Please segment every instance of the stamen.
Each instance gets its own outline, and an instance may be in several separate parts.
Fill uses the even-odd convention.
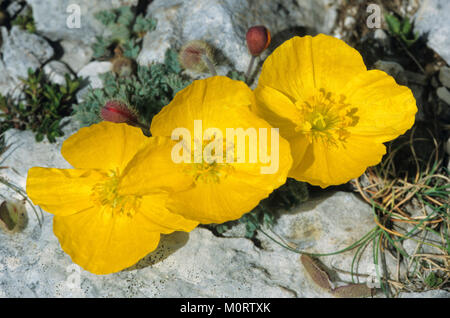
[[[105,181],[98,183],[93,187],[92,192],[92,197],[94,202],[98,205],[110,209],[111,213],[116,216],[120,215],[133,216],[140,204],[140,197],[128,195],[120,195],[118,191],[120,180],[120,174],[118,170],[111,170],[108,175]]]
[[[295,130],[304,134],[312,141],[319,138],[334,146],[344,145],[347,139],[350,135],[348,128],[356,125],[359,118],[356,114],[358,109],[347,103],[344,95],[337,96],[331,92],[328,92],[324,89],[320,89],[318,92],[306,101],[300,101],[295,104],[300,113],[300,119]]]

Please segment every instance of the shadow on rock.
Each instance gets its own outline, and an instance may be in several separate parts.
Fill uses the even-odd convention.
[[[136,264],[128,268],[124,271],[129,271],[146,268],[146,267],[155,265],[157,263],[162,261],[182,247],[188,242],[189,238],[189,234],[185,232],[176,232],[166,235],[162,234],[160,242],[156,250],[150,253],[142,259]]]

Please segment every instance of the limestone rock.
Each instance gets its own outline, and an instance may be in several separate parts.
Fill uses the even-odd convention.
[[[438,97],[448,105],[450,105],[450,92],[447,88],[443,87],[439,87],[436,92]]]
[[[421,6],[415,16],[415,31],[422,35],[427,35],[428,40],[427,45],[437,53],[450,65],[450,21],[448,18],[448,12],[450,12],[450,2],[447,0],[429,0],[427,1],[422,1]]]
[[[17,26],[13,26],[9,34],[5,27],[1,28],[3,43],[1,50],[3,54],[3,60],[7,71],[9,72],[10,76],[27,78],[28,73],[28,68],[35,70],[52,57],[54,53],[52,46],[43,38],[37,35],[21,29]]]
[[[43,68],[43,70],[46,75],[51,82],[56,84],[63,85],[66,83],[65,76],[68,73],[71,78],[75,77],[73,75],[65,64],[59,61],[55,61],[48,62]]]
[[[398,298],[450,298],[450,292],[448,292],[444,290],[432,290],[424,292],[405,293],[401,293]]]
[[[279,235],[297,249],[311,253],[323,254],[337,252],[355,243],[375,227],[371,207],[352,193],[337,192],[310,200],[299,207],[281,216],[272,230]],[[320,261],[335,274],[336,281],[351,282],[351,275],[343,272],[350,272],[353,259],[356,249],[350,251],[334,255],[319,257]],[[354,272],[370,276],[359,278],[361,283],[380,284],[376,280],[376,270],[372,255],[372,245],[370,242],[358,262],[358,266],[354,268]],[[258,237],[266,249],[273,249],[271,240],[258,232]],[[395,273],[396,264],[391,256],[387,254],[388,273]],[[402,268],[402,275],[405,269]]]
[[[106,73],[112,70],[112,62],[105,62],[93,61],[85,66],[79,71],[77,75],[87,81],[87,85],[77,93],[77,100],[80,104],[83,100],[83,97],[89,89],[102,88],[103,86],[102,80],[100,79],[99,74]]]
[[[94,18],[95,13],[103,10],[107,10],[125,5],[137,5],[137,0],[92,1],[90,0],[60,0],[56,1],[38,0],[27,0],[28,4],[32,7],[34,20],[36,24],[36,28],[38,32],[47,37],[53,41],[63,40],[69,40],[79,42],[86,44],[92,44],[95,40],[95,36],[103,34],[104,26]],[[67,24],[67,20],[72,21],[71,16],[74,12],[70,5],[78,5],[80,12],[80,28],[71,28],[71,23]]]
[[[448,88],[450,88],[450,68],[445,66],[441,68],[439,74],[439,79],[442,84]]]
[[[60,42],[60,44],[64,51],[64,52],[60,60],[65,63],[75,72],[79,72],[83,67],[89,63],[92,58],[93,54],[93,50],[88,46],[81,43],[70,41],[64,40]]]
[[[274,46],[280,44],[285,40],[294,35],[300,33],[299,27],[313,28],[317,32],[330,33],[337,16],[336,5],[326,0],[315,1],[299,0],[292,1],[282,0],[260,0],[256,1],[236,0],[200,0],[196,1],[182,0],[155,0],[148,7],[147,14],[157,19],[156,30],[147,34],[144,39],[143,48],[138,58],[138,64],[146,65],[152,62],[162,62],[166,51],[169,47],[179,48],[188,41],[195,40],[203,40],[209,43],[219,51],[217,60],[220,65],[234,65],[239,71],[245,71],[250,60],[250,55],[247,51],[245,38],[248,28],[255,25],[264,25],[272,32]]]

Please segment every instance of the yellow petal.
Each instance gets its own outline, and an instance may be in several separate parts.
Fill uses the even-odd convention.
[[[214,77],[204,80],[197,81],[177,95],[175,99],[158,114],[153,120],[151,129],[152,135],[169,136],[175,128],[186,128],[191,135],[191,139],[203,138],[195,135],[194,126],[194,120],[202,121],[202,132],[209,128],[216,128],[221,132],[226,146],[222,163],[216,161],[213,166],[206,163],[188,163],[183,165],[183,172],[191,177],[192,188],[183,191],[172,193],[168,206],[172,212],[202,223],[220,223],[238,218],[252,209],[263,199],[267,197],[274,189],[282,185],[286,180],[287,174],[292,164],[289,145],[283,138],[279,138],[278,164],[270,174],[263,174],[264,168],[271,164],[262,162],[261,157],[258,153],[255,162],[250,161],[249,151],[250,147],[249,137],[245,138],[245,156],[236,152],[235,163],[226,162],[226,151],[238,147],[238,139],[231,140],[231,136],[227,137],[227,129],[241,129],[256,138],[254,146],[257,154],[261,144],[260,129],[264,129],[267,133],[267,149],[271,149],[271,126],[264,120],[255,115],[250,109],[254,104],[254,97],[252,92],[245,84],[222,77]],[[274,155],[271,162],[276,162]],[[244,163],[236,162],[243,159]]]
[[[239,109],[244,109],[248,110],[254,102],[254,97],[253,93],[245,83],[239,81],[235,81],[223,76],[216,76],[207,79],[194,81],[192,84],[177,94],[170,104],[164,107],[161,112],[153,118],[151,126],[151,133],[155,136],[171,136],[172,132],[175,128],[186,128],[192,132],[194,131],[194,120],[202,120],[203,130],[209,127],[219,128],[220,129],[230,127],[240,127],[241,120],[237,122],[233,126],[229,126],[228,113],[237,111]]]
[[[139,128],[132,127],[126,124],[120,124],[108,122],[102,122],[88,127],[82,128],[76,133],[67,139],[63,144],[61,152],[64,157],[70,164],[76,168],[85,169],[101,169],[106,170],[119,168],[121,171],[131,159],[140,147],[147,139]]]
[[[373,70],[360,74],[347,84],[347,88],[342,93],[347,97],[348,103],[357,108],[358,124],[354,127],[348,130],[355,134],[370,137],[379,142],[385,142],[393,139],[402,134],[414,125],[415,115],[417,111],[416,101],[410,89],[405,86],[398,85],[392,77],[381,71],[377,70]]]
[[[292,170],[296,169],[299,164],[301,164],[307,152],[309,147],[311,146],[311,142],[309,140],[305,135],[301,134],[296,134],[298,135],[294,136],[287,141],[289,141],[292,157],[293,159]]]
[[[179,191],[184,190],[192,185],[192,179],[183,172],[183,164],[175,164],[172,158],[172,151],[176,143],[167,137],[152,137],[147,139],[145,144],[129,163],[125,169],[123,175],[119,188],[121,194],[145,195],[149,193],[162,191]]]
[[[41,206],[42,209],[53,214],[63,216],[74,214],[87,209],[93,206],[91,199],[92,189],[95,184],[103,180],[105,176],[99,172],[93,170],[77,169],[61,169],[33,167],[28,172],[26,189],[27,194],[34,204]]]
[[[363,60],[359,52],[349,46],[343,41],[333,37],[322,34],[313,37],[309,36],[301,37],[295,37],[287,41],[280,46],[268,57],[264,63],[261,75],[258,82],[258,86],[267,86],[282,92],[292,100],[296,101],[301,100],[306,100],[312,94],[321,89],[334,92],[338,91],[344,87],[353,77],[366,70]]]
[[[141,214],[136,217],[142,218],[147,224],[147,228],[153,231],[157,231],[164,234],[168,234],[177,231],[181,231],[190,232],[197,226],[199,222],[186,218],[178,214],[170,212],[165,206],[169,195],[165,193],[157,193],[159,194],[147,195],[142,198],[139,210]]]
[[[219,184],[204,183],[196,185],[195,188],[185,191],[172,194],[167,206],[174,213],[180,214],[186,218],[194,219],[203,224],[216,223],[222,223],[240,218],[244,214],[251,211],[260,201],[268,196],[274,189],[266,190],[259,184],[249,184],[237,178],[231,177]]]
[[[363,174],[367,167],[376,165],[380,162],[386,150],[384,145],[376,142],[370,138],[355,136],[350,136],[344,146],[333,146],[321,139],[315,140],[307,149],[302,161],[296,167],[290,171],[289,176],[298,180],[307,182],[313,185],[317,185],[323,188],[333,185],[337,185],[345,183]]]
[[[86,270],[96,274],[107,274],[117,272],[133,265],[149,253],[156,249],[158,245],[161,233],[152,231],[146,218],[141,213],[136,213],[133,217],[123,216],[113,216],[108,209],[100,209],[92,208],[83,212],[64,217],[60,216],[54,217],[53,229],[60,242],[62,249],[71,256],[73,262],[79,265]]]
[[[191,189],[185,191],[172,193],[167,206],[172,212],[183,215],[184,217],[198,221],[203,224],[214,223],[221,223],[237,219],[257,206],[259,202],[267,197],[277,188],[284,184],[292,164],[292,159],[289,149],[289,145],[286,140],[280,138],[278,170],[274,173],[268,174],[261,174],[261,167],[267,165],[259,163],[236,163],[230,164],[231,170],[228,175],[217,183],[198,183]]]
[[[280,134],[286,138],[292,137],[295,133],[295,128],[300,119],[299,116],[299,112],[295,105],[295,101],[290,100],[288,96],[277,90],[268,86],[260,85],[255,89],[256,105],[253,109],[257,115],[266,120],[275,128],[279,128]]]

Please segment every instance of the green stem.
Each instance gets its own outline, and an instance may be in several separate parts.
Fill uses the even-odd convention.
[[[378,228],[376,226],[359,240],[351,245],[341,250],[335,252],[329,253],[320,254],[316,253],[311,253],[303,251],[298,250],[290,247],[278,241],[272,237],[264,231],[258,226],[257,229],[271,240],[282,247],[283,247],[293,252],[301,254],[305,254],[314,257],[329,256],[339,254],[350,250],[358,246],[366,241],[367,241],[368,236],[370,238],[372,233]]]

